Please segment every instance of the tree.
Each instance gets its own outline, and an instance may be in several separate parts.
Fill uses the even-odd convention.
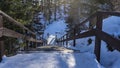
[[[113,0],[79,0],[75,1],[77,0],[72,0],[70,4],[70,9],[68,13],[69,16],[68,17],[67,21],[66,21],[70,27],[69,27],[71,30],[72,26],[74,26],[80,23],[92,14],[96,12],[97,11],[113,11],[113,3],[112,5]],[[86,26],[84,25],[82,26],[85,27],[86,30]],[[73,21],[70,20],[71,18],[72,20]],[[94,23],[93,24],[94,26]]]
[[[31,0],[16,0],[18,1],[14,0],[1,0],[0,5],[0,10],[4,11],[6,13],[15,19],[23,24],[26,24],[31,22],[35,12],[39,9],[39,5],[34,3],[37,3]]]
[[[39,12],[39,7],[40,9],[38,0],[33,0],[35,1],[31,0],[0,0],[0,10],[4,11],[6,13],[10,16],[24,25],[26,25],[30,24],[30,26],[33,22],[32,23],[34,15],[34,14]],[[12,24],[12,26],[10,23],[6,23],[9,22],[5,20],[4,22],[4,26],[8,28],[12,29],[20,33],[25,34],[25,30],[24,32],[23,29],[20,28]],[[15,38],[9,38],[5,37],[5,39],[6,43],[5,43],[7,51],[9,50],[7,47],[7,45],[12,45],[12,49],[13,47],[15,50],[16,47],[14,45],[18,44],[19,40],[18,42]]]

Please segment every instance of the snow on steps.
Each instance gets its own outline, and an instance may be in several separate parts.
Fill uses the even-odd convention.
[[[75,52],[78,53],[76,52],[80,53],[80,51],[78,50],[71,49],[63,47],[57,46],[52,46],[48,45],[46,46],[41,46],[37,48],[29,48],[29,50],[25,51],[18,51],[18,53],[37,53],[41,52],[39,53],[44,52],[51,52],[49,53],[54,52],[60,52],[71,53]]]

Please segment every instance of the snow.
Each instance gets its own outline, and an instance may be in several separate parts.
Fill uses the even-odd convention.
[[[65,34],[65,30],[66,26],[65,20],[57,20],[59,21],[55,21],[46,28],[44,36],[46,37],[49,32],[49,35],[56,35],[57,32],[58,37],[60,37]]]
[[[120,26],[120,17],[114,16],[110,16],[112,17],[107,18],[102,22],[104,22],[103,25],[103,31],[104,31],[112,35],[114,34],[118,34],[116,35],[120,34],[120,28],[119,30]]]
[[[64,19],[60,19],[62,20],[55,21],[47,27],[45,31],[44,32],[44,36],[47,40],[47,44],[53,44],[55,40],[56,36],[58,37],[56,38],[59,38],[65,34],[66,24]],[[53,42],[53,40],[54,40],[54,41]]]
[[[106,43],[102,41],[102,48],[101,52],[102,50],[101,55],[101,61],[102,65],[103,65],[109,68],[119,68],[120,66],[119,67],[120,57],[119,59],[120,55],[120,52],[116,51],[118,50],[114,50],[113,52],[108,51],[106,48]],[[105,19],[103,25],[103,31],[104,31],[110,34],[115,36],[116,37],[120,35],[120,17],[115,16],[111,16],[111,17]]]
[[[109,68],[119,68],[120,67],[119,62],[120,64],[120,57],[119,59],[120,55],[120,51],[119,53],[117,50],[115,50],[112,52],[108,51],[108,49],[106,47],[107,44],[103,41],[102,40],[101,47],[101,58],[100,62],[104,67]],[[111,35],[114,35],[117,39],[119,35],[120,37],[120,17],[115,16],[111,16],[103,20],[103,29],[102,30],[107,33]],[[95,38],[94,36],[92,37],[90,37],[78,39],[76,41],[76,45],[77,43],[76,47],[74,47],[70,46],[73,44],[70,40],[69,44],[70,42],[69,48],[71,48],[75,49],[80,50],[80,52],[84,53],[85,52],[94,53]],[[91,38],[92,40],[92,42],[89,46],[88,43],[88,39]]]
[[[15,56],[9,57],[4,57],[4,61],[3,59],[2,63],[0,63],[0,68],[103,68],[96,60],[94,54],[86,53],[66,53],[58,52],[55,52],[51,53],[39,53],[23,54],[19,54]]]
[[[54,35],[50,35],[47,40],[47,44],[53,44],[55,40],[55,36]]]
[[[102,40],[102,44],[101,47],[102,45],[101,50],[101,61],[100,62],[104,67],[109,68],[119,68],[120,66],[119,64],[120,60],[119,58],[120,54],[117,50],[115,50],[112,52],[108,51],[108,49],[106,47],[107,44],[103,41]],[[103,20],[104,24],[103,22],[103,29],[102,30],[107,33],[113,35],[114,35],[117,39],[119,35],[120,37],[120,28],[119,30],[120,26],[120,17],[115,16],[111,16]],[[93,54],[94,52],[95,39],[94,35],[93,37],[82,38],[77,40],[76,42],[77,46],[75,47],[70,46],[73,45],[72,41],[69,41],[69,43],[68,47],[71,48],[75,49],[80,50],[81,53],[85,53],[88,52]],[[88,44],[88,39],[91,38],[93,42],[89,45]],[[84,32],[83,30],[82,32]]]

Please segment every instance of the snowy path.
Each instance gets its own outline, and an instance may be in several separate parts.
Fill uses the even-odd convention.
[[[51,53],[39,53],[23,54],[19,54],[15,56],[11,57],[4,57],[4,59],[0,65],[0,68],[101,68],[101,67],[97,61],[95,59],[94,55],[89,53],[66,53],[58,52],[55,52]]]

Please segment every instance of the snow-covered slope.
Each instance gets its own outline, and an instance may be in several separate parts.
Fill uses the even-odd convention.
[[[46,37],[49,32],[49,35],[56,35],[57,33],[58,37],[60,37],[65,34],[65,30],[66,26],[65,20],[57,20],[59,21],[55,21],[46,28],[44,36]]]
[[[47,44],[54,44],[55,42],[55,38],[57,38],[53,35],[50,35],[47,39]]]
[[[120,55],[120,52],[119,52],[115,50],[112,52],[108,51],[107,47],[106,46],[107,44],[106,43],[102,41],[101,48],[101,64],[104,66],[108,68],[119,68],[120,67],[119,63],[120,61],[120,57],[119,59]],[[104,21],[103,25],[103,29],[101,29],[105,32],[115,36],[117,39],[119,35],[120,37],[120,17],[112,16],[110,17],[109,17],[105,19],[104,19],[103,23]],[[87,52],[94,53],[95,37],[88,37],[86,38],[78,39],[76,43],[78,45],[76,47],[72,47],[72,48],[77,49],[84,53],[85,52]],[[88,43],[88,39],[91,38],[93,40],[91,44],[89,46]],[[71,40],[70,43],[71,44],[72,44]],[[71,48],[70,44],[69,47]]]
[[[65,34],[66,23],[65,23],[65,20],[62,19],[62,20],[61,19],[57,21],[54,21],[53,23],[47,26],[46,30],[44,31],[44,37],[47,39],[48,42],[47,42],[48,44],[53,44],[55,42],[51,40],[55,39],[57,35],[57,38],[60,38],[60,37]],[[52,42],[51,41],[52,41]],[[51,42],[51,43],[50,42]]]
[[[120,17],[114,16],[112,16],[108,18],[103,21],[104,22],[103,25],[103,31],[104,31],[112,35],[116,36],[120,35]]]
[[[65,18],[69,15],[64,12],[66,11],[67,13],[68,9],[65,9],[64,11],[64,5],[62,5],[59,7],[60,8],[56,10],[56,21],[54,21],[54,17],[55,17],[54,13],[52,13],[51,18],[51,24],[47,25],[46,24],[46,28],[44,32],[44,38],[47,39],[47,44],[53,44],[54,44],[56,36],[58,38],[59,38],[65,34],[66,25],[67,25],[65,22]],[[45,20],[41,19],[43,20],[40,21],[45,23]],[[69,5],[67,5],[65,6],[69,8]],[[51,36],[52,36],[52,37],[51,38]],[[53,42],[53,40],[54,40],[54,41]],[[52,43],[50,43],[50,42],[51,42]]]

